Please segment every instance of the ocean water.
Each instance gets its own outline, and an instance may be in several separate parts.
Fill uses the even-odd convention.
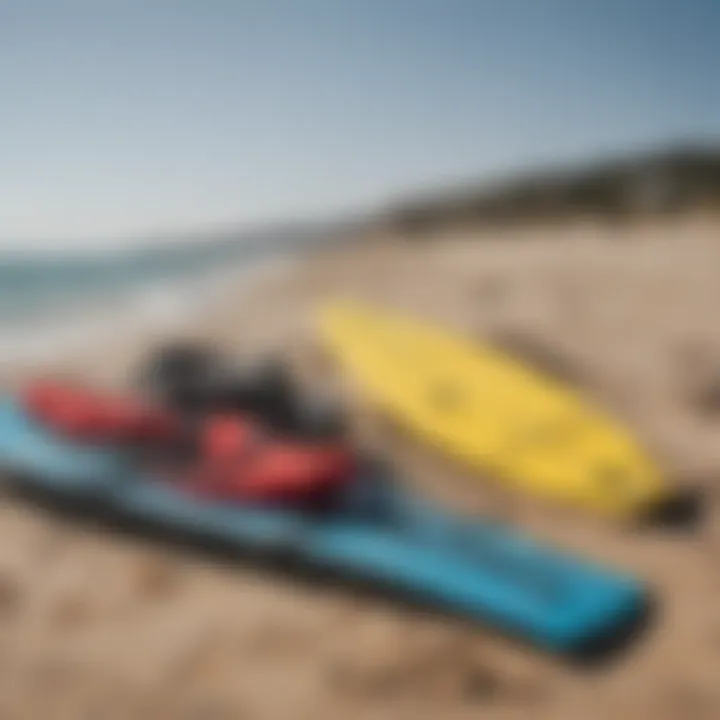
[[[291,261],[298,253],[321,240],[309,235],[292,234],[276,238],[265,237],[255,241],[196,242],[115,253],[95,253],[47,256],[37,255],[21,257],[0,254],[0,370],[21,365],[43,363],[56,357],[83,351],[125,334],[180,327],[189,322],[237,282],[249,281],[263,271]]]

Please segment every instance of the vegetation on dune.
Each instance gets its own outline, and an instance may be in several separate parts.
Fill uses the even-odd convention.
[[[383,212],[383,224],[404,234],[417,235],[450,225],[497,225],[588,217],[604,220],[619,220],[631,218],[673,214],[700,209],[720,210],[720,147],[687,146],[587,164],[571,168],[553,168],[532,172],[499,182],[478,187],[465,187],[398,202]]]

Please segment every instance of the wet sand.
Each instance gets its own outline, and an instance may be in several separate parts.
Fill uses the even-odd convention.
[[[720,717],[720,410],[720,271],[720,224],[698,219],[611,229],[590,225],[492,233],[459,232],[414,243],[388,234],[314,255],[249,287],[243,285],[224,306],[215,308],[185,334],[222,343],[239,353],[285,352],[310,388],[334,384],[348,395],[360,440],[389,455],[407,479],[441,500],[511,520],[534,535],[646,577],[662,602],[656,626],[613,663],[593,670],[572,667],[482,629],[414,612],[382,600],[317,587],[253,567],[222,563],[142,538],[108,532],[7,497],[0,508],[0,718],[215,719],[497,719],[571,720],[619,719],[689,720]],[[312,325],[313,310],[324,298],[352,296],[450,324],[473,335],[513,344],[538,360],[539,355],[631,426],[676,483],[700,486],[706,493],[707,517],[695,533],[621,528],[574,511],[518,497],[453,467],[387,424],[340,379],[317,347]],[[120,339],[116,343],[57,364],[59,370],[118,386],[147,343]]]

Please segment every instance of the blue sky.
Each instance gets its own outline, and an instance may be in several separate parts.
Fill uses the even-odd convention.
[[[154,232],[223,223],[310,216],[370,206],[399,193],[548,161],[564,161],[667,139],[720,137],[720,1],[710,0],[6,0],[0,4],[0,247],[91,245],[137,239]]]

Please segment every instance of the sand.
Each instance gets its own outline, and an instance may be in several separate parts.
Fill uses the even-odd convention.
[[[142,538],[108,532],[7,497],[0,508],[0,718],[204,719],[483,719],[590,720],[595,718],[681,720],[720,718],[720,432],[720,410],[713,395],[720,386],[720,226],[709,219],[695,218],[670,223],[614,228],[585,225],[481,233],[467,230],[414,242],[387,234],[308,257],[249,286],[244,281],[230,301],[212,309],[184,334],[223,343],[238,353],[285,352],[309,387],[338,387],[354,413],[359,441],[389,455],[407,479],[443,501],[510,519],[532,534],[646,577],[662,603],[656,625],[612,663],[593,670],[573,667],[478,628],[408,611],[385,601],[317,587],[247,566],[222,563]],[[333,296],[366,298],[520,348],[538,361],[539,347],[557,371],[634,428],[674,482],[701,487],[706,492],[707,516],[695,533],[628,529],[573,511],[522,498],[456,469],[390,426],[337,377],[315,343],[311,314],[318,301]],[[119,340],[56,364],[56,369],[119,385],[149,339]]]

